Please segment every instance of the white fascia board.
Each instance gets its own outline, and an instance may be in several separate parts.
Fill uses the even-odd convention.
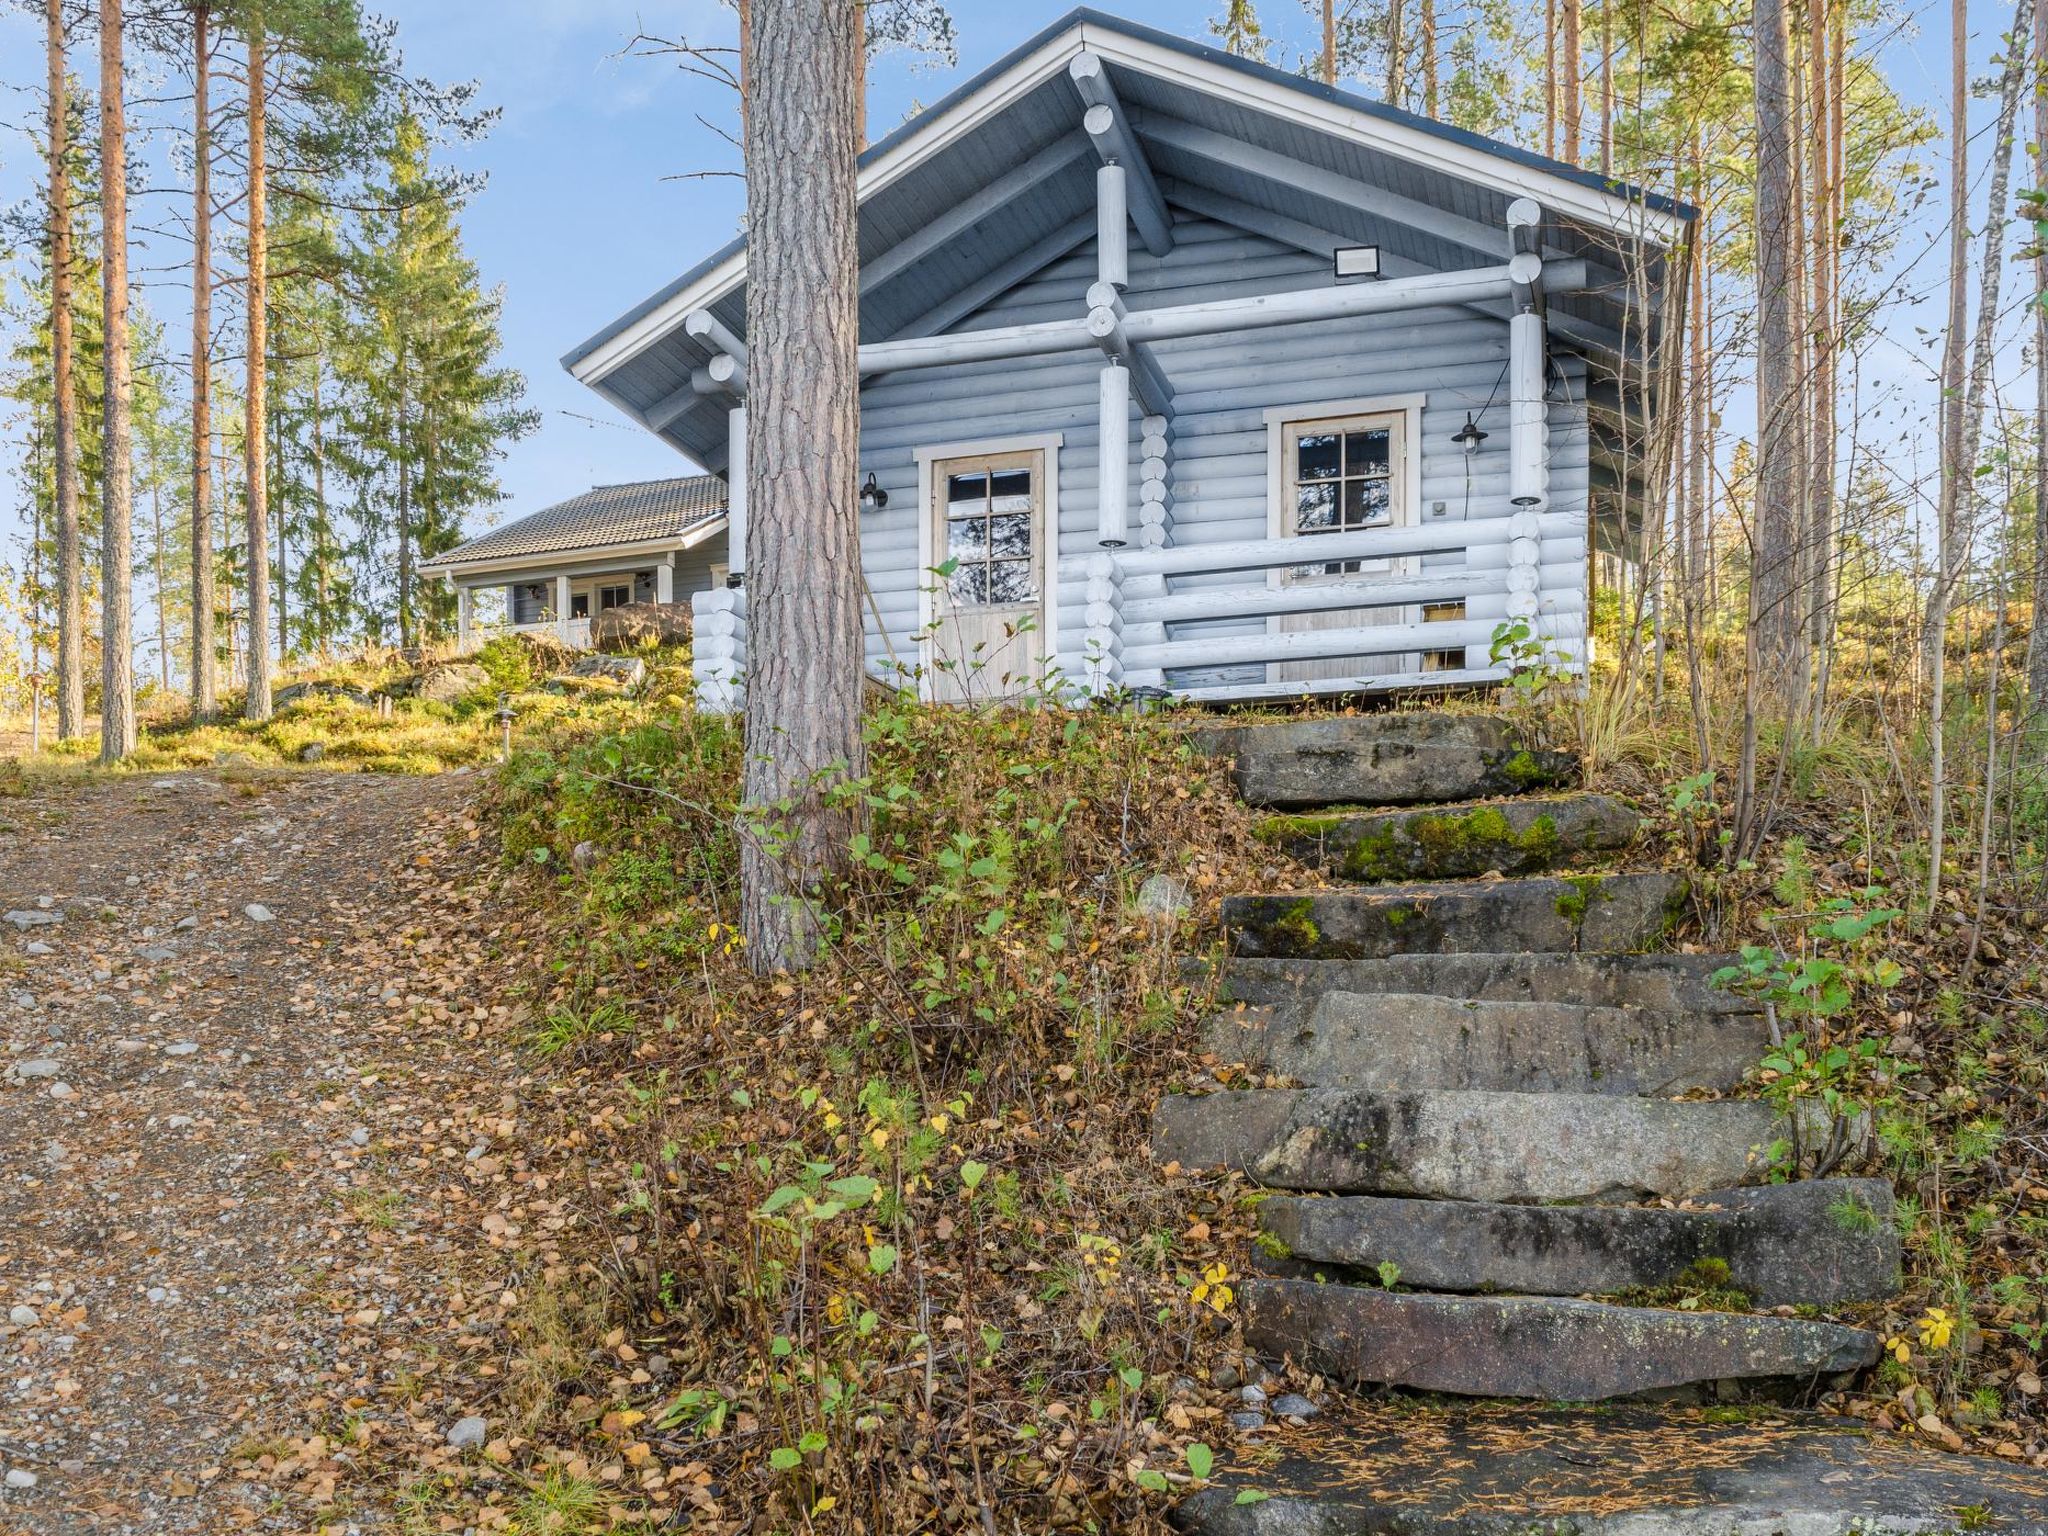
[[[1076,27],[1056,38],[944,114],[859,173],[856,185],[856,206],[910,172],[1065,68],[1068,61],[1083,49],[1084,27]],[[725,298],[744,280],[748,256],[744,247],[699,280],[578,361],[570,371],[580,382],[593,383],[677,328],[691,311]]]
[[[1502,157],[1238,71],[1215,61],[1162,48],[1128,35],[1082,23],[1082,46],[1110,60],[1215,97],[1243,102],[1341,134],[1359,144],[1444,173],[1534,198],[1546,208],[1587,221],[1610,233],[1644,236],[1666,247],[1681,240],[1688,226],[1681,218]]]

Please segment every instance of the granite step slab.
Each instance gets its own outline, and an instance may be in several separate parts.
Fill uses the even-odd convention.
[[[1680,1198],[1737,1185],[1767,1172],[1769,1147],[1783,1132],[1782,1122],[1766,1104],[1738,1101],[1677,1101],[1583,1094],[1435,1090],[1388,1092],[1323,1087],[1168,1095],[1154,1109],[1152,1156],[1193,1168],[1234,1166],[1270,1188],[1343,1194],[1388,1194],[1515,1203]]]
[[[1255,829],[1261,839],[1339,878],[1361,881],[1441,880],[1495,873],[1510,875],[1543,872],[1589,854],[1624,849],[1636,838],[1642,819],[1633,809],[1607,795],[1580,794],[1395,811],[1330,811],[1270,816]]]
[[[1755,1004],[1742,996],[1709,985],[1708,977],[1735,959],[1726,955],[1468,952],[1433,954],[1400,954],[1360,960],[1241,957],[1230,961],[1223,981],[1228,998],[1302,1015],[1328,992],[1432,993],[1484,1001],[1554,1002],[1636,1007],[1687,1013],[1755,1013]]]
[[[1340,805],[1401,805],[1454,802],[1527,792],[1571,783],[1578,768],[1569,754],[1522,748],[1505,722],[1496,717],[1435,712],[1399,712],[1200,729],[1192,735],[1196,750],[1227,761],[1240,797],[1251,805],[1285,809]]]
[[[1761,1016],[1744,1014],[1691,1015],[1564,1003],[1470,1001],[1432,994],[1335,993],[1324,996],[1299,1023],[1280,1022],[1248,1009],[1218,1014],[1204,1029],[1205,1046],[1219,1055],[1310,1086],[1379,1089],[1465,1089],[1669,1096],[1697,1090],[1721,1092],[1738,1086],[1763,1055],[1769,1032]]]
[[[1980,1456],[1953,1455],[1839,1416],[1702,1410],[1623,1403],[1591,1408],[1527,1405],[1405,1404],[1328,1410],[1305,1431],[1294,1431],[1240,1459],[1225,1449],[1214,1482],[1180,1502],[1169,1518],[1183,1536],[1726,1536],[1926,1536],[1974,1528],[2006,1536],[2048,1536],[2048,1472]]]
[[[1640,951],[1662,942],[1678,923],[1690,887],[1682,874],[1661,871],[1600,876],[1435,883],[1344,891],[1235,896],[1223,902],[1223,919],[1231,955],[1263,958],[1372,959],[1400,953],[1493,952],[1503,950],[1606,953]]]
[[[1412,1294],[1295,1279],[1247,1279],[1239,1288],[1246,1345],[1262,1354],[1285,1356],[1299,1366],[1343,1381],[1476,1397],[1588,1402],[1721,1382],[1795,1379],[1822,1383],[1875,1365],[1881,1348],[1876,1334],[1839,1324],[1770,1315],[1654,1309],[1548,1297],[1480,1297]]]
[[[1891,1185],[1876,1179],[1826,1179],[1709,1192],[1683,1208],[1627,1206],[1541,1206],[1360,1196],[1269,1196],[1257,1209],[1262,1230],[1289,1258],[1266,1257],[1283,1274],[1323,1270],[1338,1278],[1363,1278],[1392,1263],[1402,1286],[1437,1292],[1585,1296],[1699,1283],[1702,1260],[1726,1265],[1727,1283],[1764,1307],[1811,1305],[1823,1307],[1886,1299],[1899,1292],[1902,1255]]]

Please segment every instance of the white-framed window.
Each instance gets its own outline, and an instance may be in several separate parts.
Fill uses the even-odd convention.
[[[601,585],[598,589],[598,611],[603,611],[632,604],[633,598],[633,588],[631,583]]]
[[[1421,486],[1419,440],[1423,395],[1414,395],[1306,403],[1267,410],[1269,537],[1304,537],[1405,525],[1418,521]],[[1328,574],[1357,573],[1359,562],[1329,562]],[[1377,561],[1366,569],[1385,569]]]
[[[1394,526],[1402,513],[1399,469],[1404,459],[1405,412],[1377,412],[1286,423],[1283,434],[1286,483],[1282,512],[1289,521],[1286,533],[1303,538]],[[1359,573],[1363,562],[1352,560],[1305,568],[1304,573],[1335,575]]]

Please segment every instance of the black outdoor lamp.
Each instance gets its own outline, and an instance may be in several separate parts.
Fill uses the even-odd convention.
[[[1453,436],[1452,440],[1460,445],[1464,453],[1469,456],[1475,454],[1481,443],[1490,435],[1477,426],[1473,413],[1468,411],[1467,418],[1463,426]]]
[[[879,486],[875,474],[871,471],[859,494],[860,505],[864,511],[877,511],[887,507],[889,499],[887,491]]]

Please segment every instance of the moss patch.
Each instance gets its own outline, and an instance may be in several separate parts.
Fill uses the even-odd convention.
[[[1564,876],[1565,889],[1558,894],[1555,904],[1557,912],[1576,928],[1583,924],[1592,901],[1613,899],[1605,887],[1605,877],[1597,875]]]

